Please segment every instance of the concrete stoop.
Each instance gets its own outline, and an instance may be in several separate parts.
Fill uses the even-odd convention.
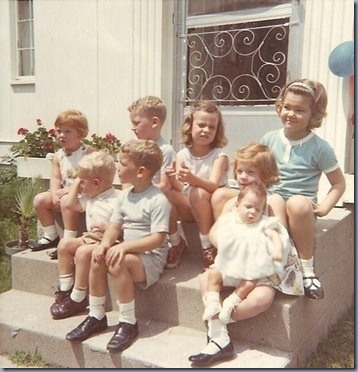
[[[165,271],[160,281],[145,291],[136,288],[136,309],[139,325],[139,337],[130,348],[121,353],[109,354],[105,347],[114,332],[118,317],[112,283],[110,279],[106,305],[109,327],[107,331],[82,343],[71,343],[65,340],[65,335],[82,321],[86,313],[64,320],[52,320],[49,311],[58,282],[57,261],[51,261],[46,252],[25,251],[12,256],[12,290],[0,295],[0,351],[10,353],[17,350],[32,351],[36,349],[45,360],[63,367],[112,368],[186,368],[191,366],[187,356],[200,352],[206,341],[206,329],[201,319],[203,308],[197,276],[202,272],[196,224],[182,224],[190,248],[184,253],[182,262],[178,269]],[[286,296],[278,293],[270,309],[254,318],[228,325],[237,355],[234,360],[213,366],[219,368],[280,368],[303,367],[306,360],[316,349],[320,341],[326,337],[331,327],[352,303],[354,288],[353,214],[345,208],[335,208],[327,217],[318,220],[316,228],[316,272],[325,287],[325,298],[321,300],[311,300],[305,297]]]

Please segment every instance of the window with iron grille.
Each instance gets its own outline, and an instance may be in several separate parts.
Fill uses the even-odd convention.
[[[186,86],[184,99],[187,104],[200,99],[214,100],[221,106],[245,106],[273,104],[287,78],[287,60],[289,44],[289,36],[290,18],[281,16],[272,18],[265,16],[260,19],[259,6],[276,6],[291,2],[274,0],[263,1],[259,0],[210,1],[200,0],[188,0],[188,17],[190,21],[187,26],[185,38],[186,54]],[[249,14],[236,22],[229,22],[222,18],[220,23],[220,14],[224,16],[228,14],[234,19],[236,14],[242,13]],[[208,14],[215,14],[215,10],[221,12],[212,23],[206,24],[205,18]]]

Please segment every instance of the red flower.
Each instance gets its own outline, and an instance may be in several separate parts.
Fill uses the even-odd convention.
[[[29,131],[28,129],[24,128],[19,128],[17,134],[20,135],[26,135]]]

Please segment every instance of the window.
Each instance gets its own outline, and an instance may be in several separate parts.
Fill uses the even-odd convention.
[[[18,78],[31,76],[35,76],[35,59],[34,36],[33,4],[33,0],[16,0],[15,7],[14,6],[16,29],[16,45],[15,49],[16,53],[16,77]]]
[[[291,0],[234,0],[230,1],[216,0],[188,0],[186,24],[186,33],[183,37],[185,41],[186,53],[186,83],[184,100],[187,105],[199,99],[215,100],[220,106],[239,106],[266,105],[273,104],[287,78],[287,64],[289,44]]]

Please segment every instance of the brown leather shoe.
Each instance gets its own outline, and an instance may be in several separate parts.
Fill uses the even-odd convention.
[[[111,339],[107,345],[107,350],[112,351],[122,351],[128,348],[133,342],[138,335],[138,323],[133,325],[125,322],[120,322],[118,328]]]
[[[55,303],[61,303],[65,301],[66,299],[70,297],[73,287],[73,285],[69,290],[65,291],[61,291],[59,287],[58,286],[58,290],[55,293]]]
[[[209,267],[210,265],[214,263],[214,260],[217,254],[217,248],[213,247],[215,246],[211,246],[207,248],[202,248],[202,259],[203,265],[205,269]]]
[[[106,315],[100,321],[96,318],[91,316],[87,316],[87,318],[74,329],[66,335],[66,339],[70,341],[82,342],[90,337],[91,335],[102,332],[108,328],[107,319]]]
[[[87,298],[80,302],[79,303],[74,301],[69,297],[64,301],[60,303],[54,303],[51,307],[50,311],[53,318],[54,319],[64,319],[70,317],[79,313],[83,311],[87,308],[88,304],[88,302]]]
[[[316,276],[313,276],[309,277],[303,277],[304,280],[310,280],[309,284],[306,284],[306,286],[304,286],[304,291],[306,296],[312,299],[323,299],[324,297],[324,291],[321,285],[319,286],[315,284],[315,280],[317,282],[319,282],[318,278]]]
[[[173,269],[178,267],[180,264],[181,257],[183,252],[187,249],[187,245],[185,240],[181,237],[180,236],[180,241],[178,245],[174,246],[172,246],[169,250],[166,263],[165,268],[169,269]]]

